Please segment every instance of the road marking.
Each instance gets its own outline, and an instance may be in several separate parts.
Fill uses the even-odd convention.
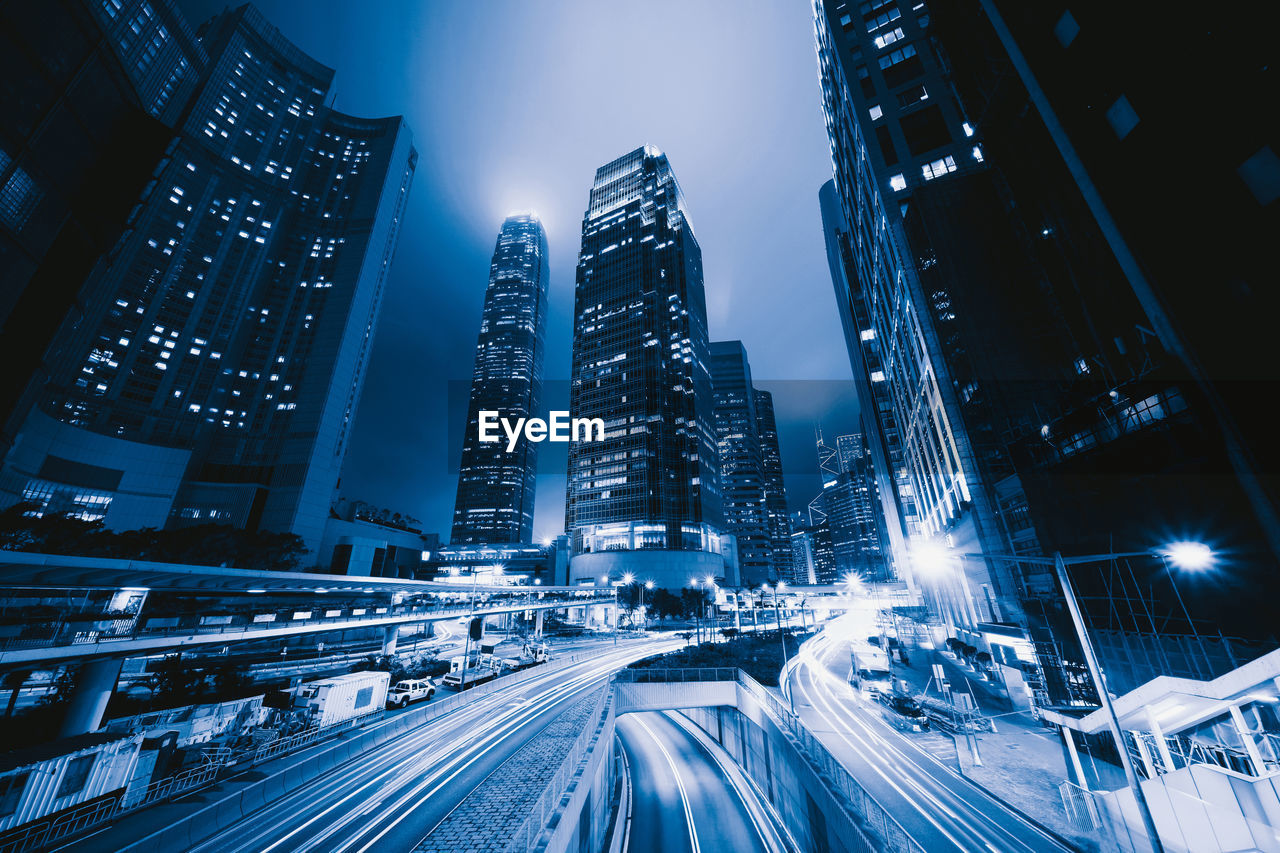
[[[695,826],[689,797],[682,778],[673,758],[661,741],[648,725],[638,716],[633,720],[651,737],[665,758],[672,771],[680,795],[689,833],[693,853],[700,853],[700,846]]]

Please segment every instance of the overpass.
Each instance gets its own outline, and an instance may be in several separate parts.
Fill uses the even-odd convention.
[[[202,646],[364,628],[387,628],[387,652],[394,651],[394,629],[402,625],[487,615],[615,604],[612,587],[475,586],[441,582],[267,571],[18,553],[0,559],[0,669],[104,657],[126,657]]]

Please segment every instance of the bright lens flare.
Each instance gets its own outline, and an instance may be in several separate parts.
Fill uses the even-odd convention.
[[[1172,542],[1161,552],[1171,563],[1179,568],[1190,571],[1200,571],[1211,567],[1216,561],[1216,556],[1212,549],[1204,543],[1192,541]]]

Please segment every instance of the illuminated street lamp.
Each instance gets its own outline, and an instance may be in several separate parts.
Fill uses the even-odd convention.
[[[1194,541],[1179,541],[1170,543],[1156,553],[1168,569],[1170,565],[1187,572],[1196,573],[1209,570],[1217,563],[1217,557],[1214,551],[1206,544]],[[1205,644],[1196,627],[1183,600],[1173,571],[1168,571],[1168,577],[1178,603],[1199,646],[1207,668],[1209,667],[1209,658]]]
[[[1068,572],[1068,565],[1128,558],[1158,556],[1171,562],[1178,560],[1189,567],[1206,568],[1213,563],[1213,551],[1200,543],[1183,542],[1157,549],[1135,552],[1123,552],[1076,556],[1064,559],[1059,551],[1048,557],[968,553],[959,556],[981,559],[994,559],[1054,566],[1070,614],[1094,685],[1106,714],[1109,728],[1123,768],[1128,786],[1133,791],[1141,819],[1153,853],[1163,853],[1164,849],[1146,798],[1139,781],[1109,692],[1106,687],[1098,660],[1086,627]]]

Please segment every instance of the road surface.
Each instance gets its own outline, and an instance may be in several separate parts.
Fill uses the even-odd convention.
[[[847,682],[850,669],[849,644],[840,631],[829,629],[806,644],[787,682],[798,716],[848,771],[928,853],[951,851],[991,851],[995,853],[1039,853],[1071,849],[914,744],[910,738],[882,721],[879,706],[857,695]]]
[[[648,712],[627,714],[617,719],[617,732],[623,746],[632,787],[631,810],[624,853],[779,853],[794,849],[772,812],[733,764],[732,759],[704,735],[700,739],[694,726],[677,713]]]
[[[395,742],[312,781],[191,849],[195,853],[286,853],[290,851],[340,851],[350,853],[410,851],[433,831],[481,782],[500,770],[502,763],[573,703],[604,684],[609,675],[632,660],[677,648],[681,641],[655,640],[600,647],[594,657],[553,672],[535,674],[522,683],[483,697],[413,731]],[[140,853],[148,850],[145,839],[126,849]]]

